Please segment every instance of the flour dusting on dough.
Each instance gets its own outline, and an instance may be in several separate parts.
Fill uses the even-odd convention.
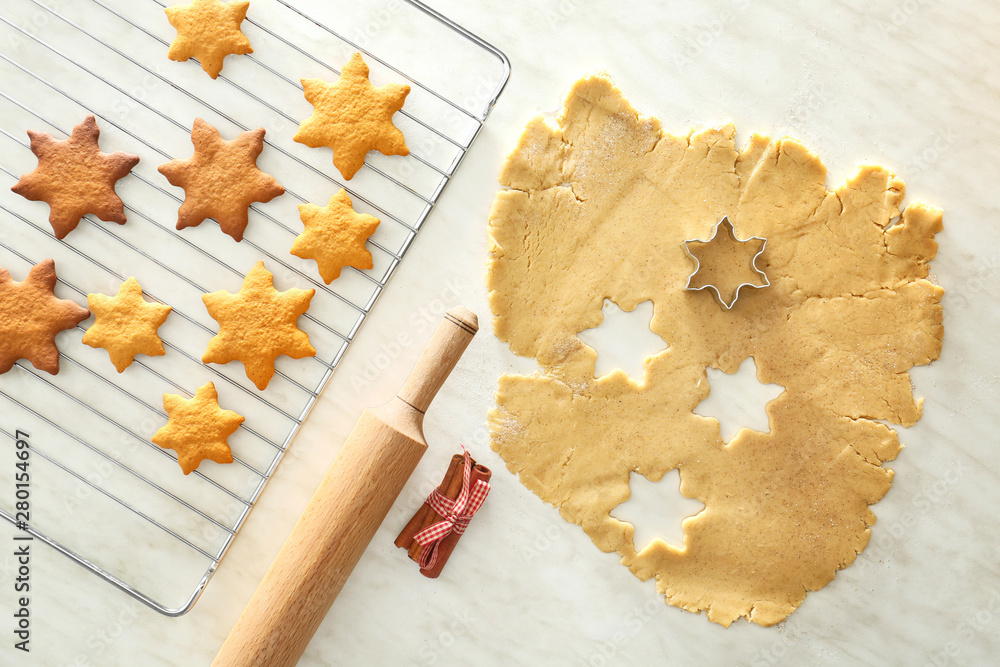
[[[517,354],[538,359],[542,373],[501,376],[491,419],[492,445],[526,486],[584,530],[601,550],[617,552],[630,570],[644,581],[653,576],[669,604],[700,612],[726,626],[741,616],[766,627],[782,620],[865,549],[875,517],[869,508],[888,492],[894,472],[881,466],[901,451],[896,432],[875,419],[910,426],[921,417],[907,370],[938,358],[942,337],[941,288],[927,280],[942,211],[917,202],[900,211],[904,183],[883,166],[864,165],[833,191],[826,190],[826,168],[815,154],[796,141],[753,135],[742,150],[736,149],[732,124],[676,136],[662,131],[658,119],[639,115],[605,74],[577,81],[553,127],[540,116],[530,122],[503,169],[490,220],[490,265],[487,280],[496,333]],[[770,288],[745,291],[731,311],[722,310],[709,293],[684,290],[691,265],[681,246],[685,239],[707,238],[722,216],[729,216],[739,237],[762,236],[769,241],[758,263],[771,281]],[[609,515],[627,497],[630,471],[655,480],[676,467],[682,472],[684,494],[707,505],[687,526],[683,552],[656,541],[637,553],[632,546],[632,526]],[[594,380],[595,351],[579,343],[576,333],[599,324],[605,297],[627,310],[650,298],[655,306],[650,328],[671,347],[646,360],[645,384],[639,386],[617,372]],[[725,447],[714,421],[692,413],[707,393],[706,366],[732,373],[753,355],[761,382],[786,386],[786,392],[769,404],[770,434],[744,430]]]

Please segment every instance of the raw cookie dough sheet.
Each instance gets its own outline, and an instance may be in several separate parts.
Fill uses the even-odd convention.
[[[531,121],[504,166],[490,219],[490,266],[487,278],[496,334],[518,354],[539,360],[539,374],[501,376],[491,420],[492,444],[524,484],[588,534],[601,550],[618,552],[624,565],[642,580],[654,577],[665,600],[727,626],[741,616],[765,626],[782,620],[865,549],[875,517],[870,507],[888,491],[894,473],[883,466],[901,450],[896,431],[878,420],[909,427],[919,419],[922,405],[913,397],[907,369],[933,361],[941,353],[943,290],[926,279],[942,222],[941,210],[918,202],[899,210],[904,184],[888,167],[862,164],[847,181],[828,191],[822,161],[798,141],[754,135],[739,149],[732,124],[673,136],[655,118],[640,115],[605,75],[595,75],[575,83],[554,126],[539,117]],[[722,216],[730,217],[739,238],[764,237],[768,246],[756,263],[771,280],[768,288],[744,290],[732,310],[722,309],[709,293],[685,290],[693,265],[682,246],[685,239],[708,239]],[[651,298],[655,309],[650,327],[670,347],[647,359],[641,385],[619,372],[594,379],[595,352],[575,335],[600,324],[605,297],[626,311]],[[629,494],[629,473],[635,471],[655,481],[674,468],[680,472],[682,494],[706,504],[705,510],[685,521],[683,545],[655,541],[636,553],[632,526],[609,515]],[[721,439],[718,421],[691,412],[708,395],[707,366],[731,373],[753,356],[760,382],[786,388],[768,407],[770,433],[742,430],[728,443]]]

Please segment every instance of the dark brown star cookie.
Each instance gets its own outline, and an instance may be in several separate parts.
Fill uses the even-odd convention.
[[[13,281],[9,272],[0,267],[0,374],[9,371],[17,360],[23,358],[28,359],[35,368],[55,374],[59,371],[59,353],[55,343],[55,336],[61,331],[74,327],[90,315],[90,311],[71,301],[57,298],[53,292],[57,280],[53,259],[46,259],[33,267],[24,281],[20,282]]]
[[[138,156],[122,152],[108,154],[100,151],[98,140],[100,133],[94,116],[90,115],[74,128],[69,139],[60,141],[45,133],[28,130],[31,150],[39,160],[35,170],[23,176],[11,189],[29,200],[46,202],[50,207],[50,220],[56,238],[61,239],[77,227],[84,214],[92,213],[102,220],[122,224],[126,222],[123,203],[115,191],[116,182],[128,174],[139,161]]]
[[[231,141],[223,140],[215,127],[200,118],[195,118],[192,134],[194,154],[190,160],[173,160],[157,168],[173,185],[185,189],[185,199],[178,212],[177,229],[196,226],[207,218],[215,218],[223,231],[241,242],[248,223],[248,208],[254,202],[266,202],[284,193],[284,188],[271,176],[261,171],[255,161],[263,150],[264,128],[244,132]]]

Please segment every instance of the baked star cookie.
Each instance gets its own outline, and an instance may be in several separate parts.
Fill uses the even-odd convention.
[[[178,31],[168,51],[168,58],[175,61],[186,61],[192,57],[197,58],[205,72],[215,79],[222,70],[224,58],[228,55],[248,54],[254,52],[248,39],[242,32],[240,26],[246,15],[249,5],[249,0],[222,3],[218,0],[194,0],[191,4],[166,7],[165,11],[171,25]]]
[[[207,218],[216,219],[222,231],[241,242],[248,223],[248,208],[254,202],[267,202],[285,192],[272,176],[261,171],[255,161],[262,151],[265,132],[263,128],[241,133],[232,141],[223,140],[215,127],[200,118],[195,118],[191,139],[195,150],[190,160],[174,160],[157,167],[171,184],[184,189],[185,199],[178,212],[177,230],[197,226]]]
[[[210,340],[202,362],[224,364],[236,360],[243,362],[248,377],[260,390],[264,390],[274,374],[274,360],[282,354],[297,359],[316,355],[315,349],[310,345],[308,335],[297,327],[297,319],[307,311],[315,290],[293,288],[283,292],[277,291],[273,285],[273,276],[260,260],[247,275],[241,290],[235,294],[225,291],[204,294],[202,298],[209,313],[220,325],[220,332]]]
[[[54,374],[59,372],[59,353],[55,343],[55,337],[59,332],[74,327],[90,315],[90,311],[71,301],[57,298],[53,292],[57,280],[53,259],[46,259],[33,267],[24,281],[15,283],[7,270],[0,267],[0,373],[8,372],[19,358],[28,359],[35,368]]]
[[[105,221],[124,224],[126,220],[123,203],[114,190],[117,181],[126,176],[139,161],[138,156],[122,152],[108,154],[100,151],[98,139],[100,134],[94,115],[90,115],[74,128],[70,137],[62,141],[57,140],[47,133],[28,130],[31,150],[39,160],[35,170],[21,177],[11,190],[32,201],[43,201],[50,206],[49,220],[56,238],[61,239],[76,228],[84,215],[90,213]]]
[[[306,99],[314,106],[314,113],[301,123],[294,140],[313,148],[328,147],[334,151],[333,162],[344,177],[350,180],[363,165],[367,152],[377,150],[386,155],[408,155],[409,151],[401,131],[392,124],[393,114],[401,109],[410,89],[409,85],[392,83],[376,88],[369,82],[369,68],[359,53],[355,53],[343,69],[339,80],[332,84],[320,79],[301,79]]]
[[[177,453],[180,466],[186,476],[197,468],[203,460],[208,459],[221,464],[230,463],[234,460],[227,439],[245,421],[244,417],[232,411],[219,407],[217,391],[213,383],[209,382],[197,390],[194,398],[186,399],[180,395],[164,394],[163,404],[168,416],[168,422],[153,435],[152,442],[166,449],[172,449]]]
[[[157,357],[166,353],[156,330],[162,325],[171,311],[171,306],[147,302],[143,299],[141,287],[136,278],[131,277],[120,286],[117,296],[111,297],[101,294],[88,294],[88,304],[95,317],[95,322],[87,330],[81,342],[95,348],[101,347],[107,350],[111,360],[119,373],[123,372],[139,353]]]
[[[378,227],[380,220],[371,215],[355,213],[351,199],[343,188],[332,196],[327,206],[321,207],[309,203],[299,205],[300,216],[306,230],[294,240],[291,253],[304,259],[314,259],[317,263],[321,277],[328,284],[340,276],[341,271],[346,265],[361,269],[373,269],[372,255],[365,247],[365,243]]]

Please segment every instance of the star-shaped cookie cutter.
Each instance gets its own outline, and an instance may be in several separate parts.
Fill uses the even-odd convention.
[[[767,242],[765,238],[757,236],[752,236],[745,239],[739,239],[732,224],[729,220],[728,216],[724,216],[715,227],[712,237],[707,241],[695,238],[684,241],[682,245],[686,253],[694,262],[695,268],[688,278],[686,289],[691,291],[710,290],[725,310],[730,310],[735,304],[738,299],[740,290],[744,287],[759,289],[770,286],[770,284],[766,274],[756,266],[756,261],[764,252]],[[720,229],[724,226],[731,240],[740,244],[754,241],[761,241],[760,247],[750,260],[750,269],[762,278],[764,284],[757,284],[750,282],[744,282],[736,286],[732,293],[732,299],[727,303],[717,285],[709,283],[692,288],[692,281],[701,269],[701,263],[698,257],[690,251],[689,244],[696,243],[711,243],[718,238]]]

